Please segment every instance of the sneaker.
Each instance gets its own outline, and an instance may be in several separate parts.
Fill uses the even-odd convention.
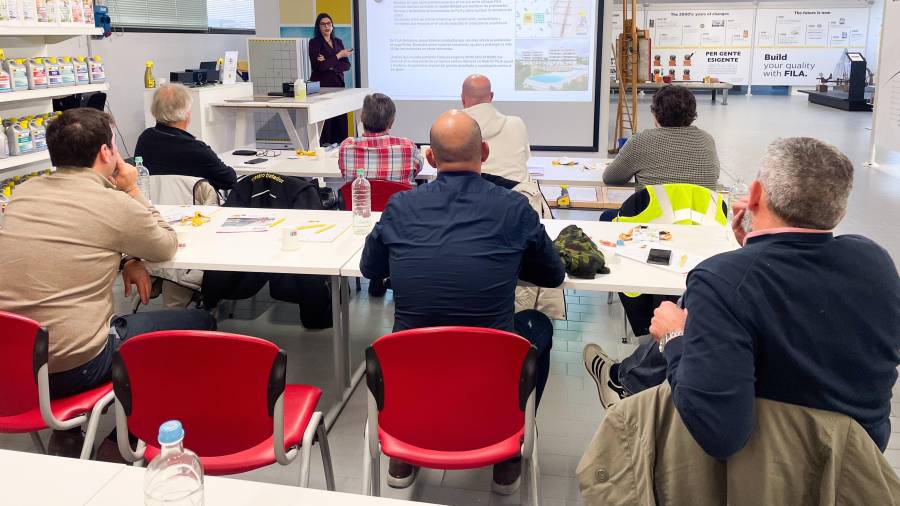
[[[515,457],[494,465],[493,469],[492,492],[502,495],[511,495],[518,490],[521,482],[521,476],[522,466],[521,457]]]
[[[387,480],[387,484],[392,488],[401,489],[409,487],[414,481],[417,475],[419,468],[399,460],[391,458],[389,464]]]
[[[627,391],[621,386],[612,381],[610,375],[610,369],[616,362],[604,352],[600,346],[590,343],[585,346],[583,350],[583,359],[585,367],[596,384],[601,404],[606,409],[628,396]]]

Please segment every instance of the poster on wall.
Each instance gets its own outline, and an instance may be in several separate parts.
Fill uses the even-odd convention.
[[[874,116],[872,140],[873,146],[871,162],[883,166],[888,166],[900,175],[900,58],[896,58],[896,48],[900,47],[900,0],[889,0],[885,5],[883,22],[880,60],[878,66]]]
[[[755,31],[756,45],[753,67],[753,85],[777,85],[810,86],[817,84],[817,76],[833,74],[845,50],[865,52],[869,11],[867,7],[857,8],[810,9],[759,9]]]
[[[652,39],[652,66],[654,75],[671,76],[674,82],[699,81],[708,76],[733,84],[748,84],[750,75],[751,49],[754,13],[752,9],[724,9],[720,10],[648,10],[648,25]]]

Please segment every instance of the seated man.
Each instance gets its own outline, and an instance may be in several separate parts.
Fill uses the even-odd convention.
[[[600,391],[601,403],[609,407],[624,393],[634,393],[668,379],[677,410],[697,443],[709,454],[723,461],[743,447],[754,427],[753,401],[756,397],[845,414],[859,422],[883,452],[890,436],[890,400],[900,358],[900,278],[888,252],[864,237],[852,235],[834,236],[832,232],[845,214],[854,174],[851,161],[831,145],[807,137],[776,140],[768,149],[745,205],[736,211],[733,229],[743,248],[711,257],[689,273],[682,308],[668,301],[656,309],[649,331],[656,341],[643,345],[622,364],[615,364],[594,344],[584,349],[585,362]],[[741,222],[748,215],[752,232],[747,233]]]
[[[135,156],[140,156],[151,175],[179,175],[196,177],[206,179],[216,190],[227,190],[233,186],[237,178],[234,170],[223,162],[207,144],[197,139],[187,131],[191,120],[192,97],[189,90],[181,84],[170,83],[163,85],[154,92],[151,111],[157,122],[156,126],[147,129],[139,136],[135,150]]]
[[[52,398],[70,396],[110,381],[113,354],[122,341],[135,335],[156,330],[194,329],[213,330],[216,326],[213,318],[202,310],[172,310],[115,316],[113,312],[113,284],[121,263],[126,297],[135,283],[145,304],[150,290],[150,280],[140,259],[162,261],[173,258],[177,247],[176,234],[136,187],[136,169],[122,160],[114,143],[110,116],[91,107],[67,110],[49,126],[46,137],[52,164],[58,169],[51,175],[31,179],[19,187],[7,209],[3,226],[0,230],[0,310],[16,313],[35,320],[48,329],[50,386]]]
[[[553,328],[548,317],[532,309],[515,314],[514,294],[518,278],[543,287],[558,287],[565,277],[563,264],[537,215],[525,197],[495,185],[480,177],[480,165],[490,155],[487,143],[483,142],[477,123],[461,111],[450,111],[439,117],[430,131],[431,148],[426,154],[428,161],[439,170],[435,181],[392,197],[381,218],[367,238],[361,262],[362,273],[369,279],[391,277],[395,293],[395,331],[444,325],[487,327],[518,333],[533,343],[538,349],[536,398],[539,402],[549,374],[549,362]],[[518,488],[522,459],[515,458],[494,466],[494,491],[510,495]],[[414,481],[416,468],[392,458],[389,468],[388,485],[399,488],[408,486]]]
[[[490,156],[482,165],[482,173],[501,177],[519,183],[530,181],[527,165],[530,154],[530,148],[527,130],[524,122],[520,117],[503,115],[492,105],[493,96],[490,80],[485,76],[476,74],[468,77],[463,84],[461,98],[465,113],[471,116],[479,124],[484,141],[488,143],[490,150]]]
[[[416,145],[409,139],[391,136],[389,132],[394,123],[396,108],[390,97],[380,93],[374,93],[365,97],[361,114],[361,119],[364,130],[362,137],[347,138],[340,144],[338,164],[345,181],[351,181],[356,178],[358,170],[363,170],[366,179],[380,179],[408,183],[412,183],[422,168],[422,156]]]

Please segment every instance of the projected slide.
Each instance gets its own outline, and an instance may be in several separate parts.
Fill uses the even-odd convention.
[[[452,100],[458,98],[462,79],[473,73],[483,74],[491,78],[496,101],[513,101],[591,102],[593,98],[596,48],[596,2],[591,0],[366,0],[367,68],[368,86],[388,94],[396,100]]]

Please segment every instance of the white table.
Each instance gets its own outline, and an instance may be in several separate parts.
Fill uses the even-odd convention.
[[[332,281],[332,298],[334,341],[335,392],[339,401],[326,414],[326,425],[330,428],[352,392],[352,388],[362,375],[362,370],[356,371],[351,379],[350,366],[349,320],[349,284],[339,271],[364,244],[365,236],[353,234],[351,227],[331,243],[304,243],[298,251],[281,251],[281,233],[285,227],[298,225],[314,220],[345,226],[352,226],[352,212],[272,209],[256,209],[223,207],[215,209],[210,222],[199,227],[176,226],[180,241],[186,242],[186,247],[179,248],[173,260],[154,264],[164,268],[317,275],[330,276]],[[265,232],[221,233],[216,232],[226,218],[234,214],[267,215],[286,218],[284,222]],[[156,207],[163,214],[182,207],[188,210],[191,206],[161,206]],[[376,221],[380,215],[375,213]]]
[[[542,184],[555,185],[565,184],[576,186],[603,186],[603,172],[612,160],[603,158],[569,158],[578,163],[569,166],[553,165],[553,160],[558,160],[563,157],[533,156],[528,160],[527,166],[532,179]],[[432,180],[437,176],[437,170],[425,161],[425,165],[417,178]],[[592,166],[598,164],[598,168],[587,168],[586,165]]]
[[[664,295],[679,295],[684,292],[686,275],[666,270],[659,267],[616,256],[609,259],[610,274],[597,274],[594,279],[581,279],[568,276],[561,288],[608,292],[634,292]],[[713,226],[656,225],[652,226],[672,232],[673,240],[661,243],[661,247],[670,247],[679,249],[704,258],[735,249],[738,245],[729,227]],[[555,239],[563,228],[569,225],[577,225],[594,240],[604,240],[615,242],[620,233],[633,228],[636,224],[592,221],[562,220],[542,220],[549,236]],[[362,275],[359,266],[362,252],[361,250],[341,269],[342,275],[350,277]]]
[[[122,465],[59,457],[51,457],[38,454],[5,450],[0,450],[0,503],[21,506],[35,506],[81,504],[87,503],[96,493],[126,467]]]
[[[717,92],[722,92],[722,104],[727,106],[729,90],[733,89],[733,84],[721,82],[717,83],[704,83],[700,81],[683,81],[673,80],[672,84],[684,87],[693,90],[708,90],[712,92],[712,102],[715,103]],[[670,84],[666,83],[646,82],[644,83],[638,83],[637,88],[643,91],[649,90],[656,91]],[[611,83],[611,88],[614,92],[619,90],[619,83],[616,81]]]
[[[226,164],[232,167],[238,175],[250,175],[262,172],[270,172],[288,176],[337,179],[342,178],[338,163],[338,150],[334,149],[314,159],[298,156],[293,150],[278,150],[279,156],[275,157],[245,156],[232,154],[238,149],[233,149],[218,154],[219,158]],[[247,164],[246,162],[256,158],[263,158],[267,161],[257,164]],[[240,149],[274,152],[276,150],[257,150],[252,147],[239,148]]]
[[[0,450],[0,503],[19,506],[78,505],[105,506],[143,506],[143,480],[147,469],[117,464],[75,459],[22,452]],[[212,506],[291,506],[302,505],[351,506],[394,506],[424,504],[416,502],[382,498],[220,477],[207,476],[203,479],[205,504]]]
[[[246,138],[246,130],[254,128],[252,113],[255,110],[267,110],[276,112],[281,120],[295,149],[304,149],[303,143],[290,113],[303,113],[305,117],[302,122],[306,125],[308,148],[314,148],[320,145],[320,133],[325,120],[344,114],[361,110],[365,96],[372,92],[366,88],[345,89],[341,88],[322,88],[322,92],[310,95],[305,99],[297,99],[290,97],[262,97],[256,96],[233,99],[211,104],[214,109],[220,111],[224,117],[215,119],[219,121],[225,121],[235,125],[235,142],[231,145],[238,146],[246,144],[241,140]]]
[[[293,486],[256,482],[224,477],[206,476],[204,480],[204,499],[206,505],[215,506],[223,505],[232,506],[296,506],[300,505],[345,506],[393,506],[426,504],[422,503],[297,487]],[[143,506],[143,485],[144,469],[124,466],[122,470],[87,503],[88,506]]]

